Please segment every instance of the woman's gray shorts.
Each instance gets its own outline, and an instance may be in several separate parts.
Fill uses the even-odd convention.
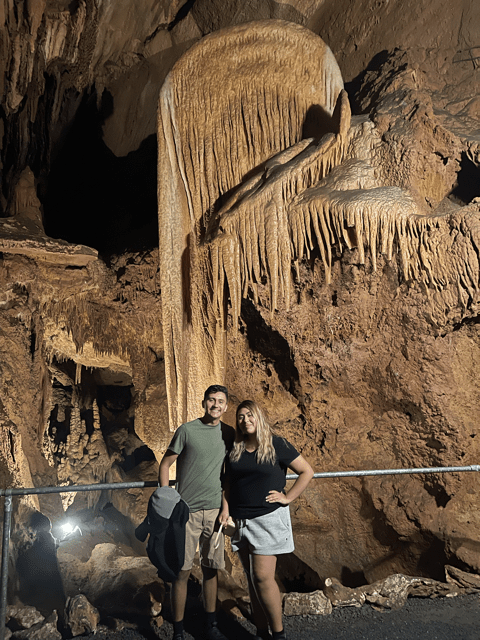
[[[248,548],[250,553],[258,555],[275,555],[289,553],[294,550],[294,543],[289,508],[287,504],[278,508],[272,512],[255,518],[247,519],[236,519],[237,529],[231,539],[232,550],[237,551],[242,548]]]

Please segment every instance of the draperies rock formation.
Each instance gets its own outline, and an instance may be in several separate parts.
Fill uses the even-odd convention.
[[[369,94],[373,120],[353,117],[347,159],[320,182],[292,200],[289,219],[305,221],[303,240],[308,247],[310,231],[314,246],[295,274],[296,304],[289,311],[283,303],[272,315],[270,287],[264,282],[257,286],[258,304],[251,294],[243,301],[239,334],[229,336],[229,385],[255,397],[261,387],[271,420],[298,445],[316,469],[364,469],[475,464],[478,456],[477,409],[478,223],[478,139],[468,127],[452,133],[434,113],[426,83],[412,88],[412,70],[391,71],[405,55],[394,54],[371,76],[361,90]],[[472,502],[476,480],[473,475],[438,475],[323,481],[307,490],[306,501],[298,506],[297,555],[322,574],[333,574],[333,566],[350,554],[341,576],[351,586],[375,580],[408,565],[411,574],[436,566],[439,578],[441,565],[452,555],[460,566],[478,567],[475,509]],[[320,532],[329,556],[311,546],[313,532]],[[476,185],[463,183],[462,172],[472,169],[474,164]],[[290,235],[293,250],[299,245],[297,232]],[[353,523],[353,512],[363,515]]]
[[[0,7],[1,106],[0,115],[0,474],[3,486],[36,486],[98,481],[153,480],[172,432],[184,415],[198,414],[203,383],[223,378],[231,391],[231,410],[246,396],[259,400],[276,429],[289,438],[318,470],[478,464],[478,289],[479,147],[478,2],[371,3],[367,0],[291,0],[279,2],[225,0],[109,2],[105,1],[9,0]],[[279,579],[286,590],[321,590],[327,577],[349,599],[353,590],[397,574],[445,581],[444,564],[478,573],[477,474],[432,475],[315,481],[292,508],[297,552],[279,565]],[[149,490],[121,492],[14,499],[10,594],[15,593],[15,566],[32,510],[39,509],[57,525],[67,506],[85,533],[59,550],[60,569],[70,596],[80,586],[97,605],[113,586],[97,577],[107,545],[119,546],[134,566],[143,550],[131,540],[131,530],[144,516]],[[171,70],[162,98],[158,193],[168,212],[158,218],[155,127],[160,87]],[[171,232],[174,260],[165,271],[167,252],[158,252],[157,230]],[[222,599],[229,601],[233,580],[242,583],[240,566],[228,564],[231,575],[222,588]],[[162,594],[145,594],[157,619]],[[162,326],[163,307],[173,315],[170,328]],[[181,273],[174,265],[188,239]],[[167,392],[178,397],[167,414]],[[329,79],[322,74],[325,67],[337,69]]]

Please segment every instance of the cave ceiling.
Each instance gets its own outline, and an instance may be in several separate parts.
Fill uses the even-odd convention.
[[[140,463],[146,478],[164,451],[176,424],[195,415],[204,384],[223,379],[232,391],[232,405],[250,395],[264,405],[272,422],[320,470],[472,464],[478,462],[480,257],[480,7],[478,2],[359,0],[175,0],[6,0],[0,4],[1,107],[0,112],[0,381],[1,475],[4,486],[116,480],[141,474],[125,461],[145,444],[154,454]],[[438,576],[442,560],[478,571],[478,510],[474,507],[475,479],[454,474],[317,484],[309,489],[293,515],[311,536],[320,531],[327,547],[311,553],[308,535],[297,540],[298,556],[322,575],[341,577],[342,566],[372,581],[399,570]],[[119,510],[138,519],[142,503],[113,497]]]

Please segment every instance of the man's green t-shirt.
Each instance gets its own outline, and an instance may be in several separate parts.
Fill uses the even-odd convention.
[[[178,455],[177,462],[177,488],[182,498],[188,505],[191,512],[220,508],[222,491],[221,478],[224,460],[233,443],[234,432],[233,428],[221,422],[215,426],[204,424],[199,418],[190,422],[183,424],[176,430],[168,449]]]

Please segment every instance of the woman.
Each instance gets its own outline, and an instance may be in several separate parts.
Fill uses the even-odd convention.
[[[294,551],[292,531],[288,505],[303,492],[313,476],[313,470],[303,457],[284,439],[273,434],[259,406],[251,400],[245,400],[237,407],[237,435],[235,444],[226,463],[226,494],[230,515],[235,519],[237,527],[231,541],[233,550],[237,551],[247,576],[251,600],[253,620],[257,628],[257,640],[271,638],[268,627],[272,630],[274,640],[281,640],[286,638],[283,628],[280,590],[275,580],[277,555]],[[287,467],[299,475],[292,487],[285,494],[286,474]],[[224,510],[220,516],[220,522],[225,525],[229,514]]]

